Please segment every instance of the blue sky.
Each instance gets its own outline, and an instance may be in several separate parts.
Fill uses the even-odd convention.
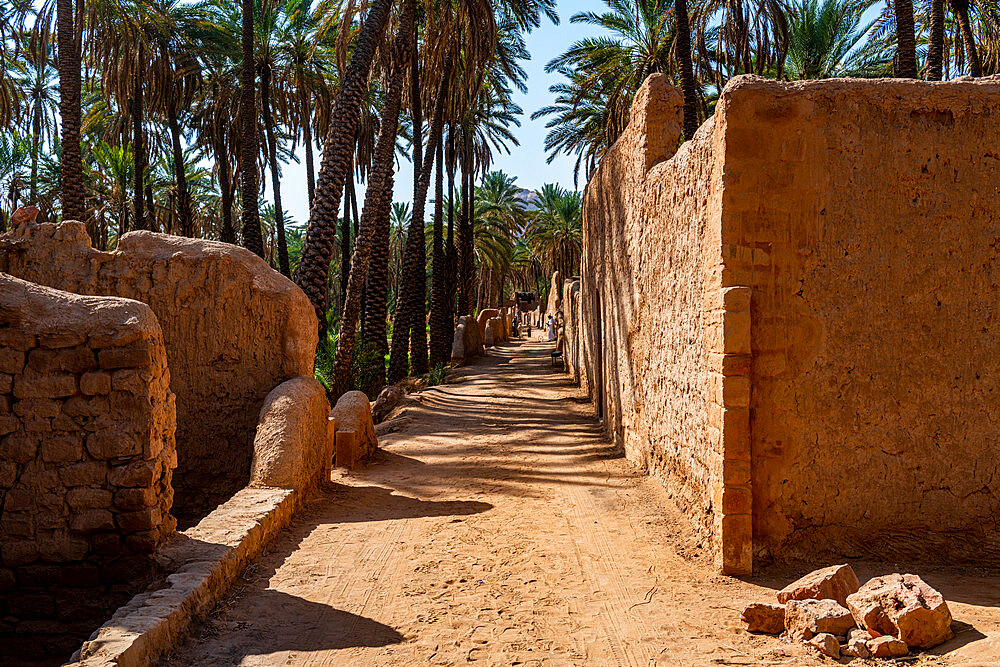
[[[552,102],[548,87],[560,79],[558,75],[544,73],[545,64],[561,53],[573,42],[583,37],[593,34],[593,29],[587,26],[569,24],[569,17],[580,11],[603,11],[607,6],[599,0],[567,0],[558,3],[559,25],[554,26],[545,18],[542,27],[528,35],[526,41],[532,59],[523,64],[528,76],[527,83],[528,93],[516,95],[515,102],[523,108],[524,114],[521,118],[522,126],[514,129],[521,146],[513,147],[510,155],[496,154],[493,167],[517,177],[517,184],[521,187],[533,190],[545,183],[557,183],[572,189],[574,158],[567,156],[559,156],[550,164],[546,164],[546,154],[544,150],[545,119],[531,121],[530,114]],[[304,225],[308,220],[308,207],[304,158],[304,150],[300,145],[298,152],[300,163],[291,163],[282,167],[282,206],[290,213],[297,224]],[[409,162],[401,161],[396,175],[394,201],[412,201],[412,169]],[[271,201],[271,187],[269,179],[263,193]],[[317,148],[316,163],[318,169],[319,153]],[[363,198],[363,188],[359,193],[359,199]]]

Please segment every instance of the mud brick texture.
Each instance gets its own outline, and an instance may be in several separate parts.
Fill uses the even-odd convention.
[[[171,473],[176,465],[175,410],[160,328],[150,308],[139,302],[122,298],[81,296],[29,283],[0,273],[0,663],[47,656],[66,659],[113,611],[149,582],[156,571],[151,555],[163,537],[173,532]]]

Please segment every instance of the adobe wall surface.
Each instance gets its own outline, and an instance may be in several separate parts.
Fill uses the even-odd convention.
[[[580,291],[578,315],[570,330],[579,329],[579,341],[572,344],[571,366],[588,388],[610,435],[631,461],[664,480],[678,502],[718,554],[721,545],[716,524],[721,521],[722,446],[714,377],[708,366],[716,341],[707,335],[718,314],[706,311],[718,294],[718,276],[710,270],[720,261],[711,222],[718,209],[718,174],[712,173],[719,140],[712,123],[707,124],[674,155],[681,130],[681,95],[663,76],[648,77],[636,98],[627,130],[606,156],[584,192],[584,236]]]
[[[29,281],[81,294],[125,296],[147,303],[160,322],[171,375],[171,388],[177,397],[177,438],[178,467],[174,475],[175,513],[185,523],[191,523],[248,483],[257,418],[267,394],[281,382],[297,376],[311,377],[318,333],[315,315],[302,291],[247,250],[227,244],[137,231],[122,236],[115,252],[94,251],[82,223],[22,225],[0,237],[0,269]]]
[[[996,445],[1000,387],[1000,304],[995,293],[1000,280],[1000,113],[1000,79],[938,83],[839,80],[785,85],[747,77],[727,87],[716,114],[727,124],[722,227],[725,284],[750,285],[752,292],[753,393],[752,457],[754,540],[762,556],[797,557],[813,552],[1000,562],[995,516],[1000,512],[1000,449]]]
[[[176,462],[174,439],[174,404],[160,328],[151,310],[140,302],[120,298],[80,296],[40,286],[0,274],[0,619],[0,658],[14,660],[45,655],[64,658],[121,604],[150,580],[154,568],[150,556],[163,537],[173,531],[171,474]]]
[[[637,96],[630,126],[602,163],[585,192],[583,266],[577,320],[578,342],[568,361],[592,394],[611,434],[631,459],[663,477],[697,527],[710,537],[725,571],[749,570],[751,539],[758,561],[847,556],[1000,562],[1000,538],[988,530],[1000,509],[1000,490],[994,481],[1000,462],[995,436],[1000,388],[997,286],[1000,230],[1000,80],[947,82],[833,80],[790,84],[739,76],[725,88],[712,118],[672,156],[679,120],[679,96],[651,77]]]

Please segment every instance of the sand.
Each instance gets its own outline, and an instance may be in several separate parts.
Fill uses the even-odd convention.
[[[738,612],[749,601],[773,601],[775,591],[805,572],[831,563],[823,562],[769,571],[746,581],[716,574],[709,554],[687,528],[662,483],[644,476],[607,443],[587,398],[549,360],[550,344],[531,340],[492,348],[487,357],[454,373],[447,383],[409,396],[382,430],[381,451],[373,465],[347,473],[335,472],[333,487],[320,493],[236,583],[228,596],[164,664],[171,665],[540,665],[836,665],[802,645],[742,632]],[[916,571],[946,595],[956,620],[957,638],[908,664],[1000,665],[1000,584],[995,572],[908,568],[905,564],[853,563],[861,579],[893,571]]]

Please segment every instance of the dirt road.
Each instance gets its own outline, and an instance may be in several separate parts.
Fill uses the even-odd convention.
[[[802,572],[772,572],[766,577],[743,581],[714,574],[709,557],[686,529],[662,484],[635,471],[626,460],[616,457],[593,417],[593,407],[549,362],[549,345],[531,341],[492,349],[488,357],[456,373],[449,383],[416,394],[393,424],[398,430],[382,438],[380,460],[364,469],[334,477],[335,488],[320,495],[248,570],[223,603],[166,662],[170,665],[405,665],[478,663],[492,665],[818,665],[824,660],[804,647],[739,631],[739,610],[746,601],[772,601],[775,590]],[[940,650],[948,657],[923,656],[917,664],[1000,664],[1000,587],[987,572],[931,572],[919,570],[950,599],[961,632]],[[860,577],[898,570],[894,565],[856,564]]]

